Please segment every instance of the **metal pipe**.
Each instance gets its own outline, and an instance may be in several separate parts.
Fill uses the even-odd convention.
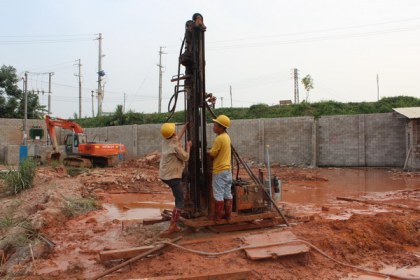
[[[268,194],[269,192],[270,197],[272,197],[272,193],[271,176],[271,169],[270,165],[269,150],[269,145],[266,145],[266,158],[267,164],[268,180],[268,185],[269,189]],[[270,209],[272,209],[271,205],[270,204]]]

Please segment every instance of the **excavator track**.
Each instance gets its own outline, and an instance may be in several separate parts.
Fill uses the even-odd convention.
[[[78,157],[68,157],[63,160],[63,164],[66,166],[68,166],[80,168],[92,168],[93,166],[92,161],[89,159]]]

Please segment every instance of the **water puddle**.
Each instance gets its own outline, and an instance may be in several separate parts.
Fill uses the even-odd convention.
[[[332,202],[336,204],[342,202],[337,202],[336,197],[340,196],[347,197],[357,197],[363,195],[413,189],[418,188],[420,181],[418,177],[409,177],[402,175],[403,173],[384,168],[317,168],[313,169],[299,170],[298,176],[294,177],[283,184],[282,201],[290,203],[294,203],[317,209],[319,205]],[[151,218],[161,218],[161,212],[165,209],[172,209],[174,206],[174,199],[171,193],[155,194],[136,194],[129,193],[125,194],[106,194],[105,202],[102,206],[108,211],[99,219],[108,220],[127,220]],[[382,210],[369,208],[366,208],[347,213],[340,213],[336,215],[332,212],[328,213],[337,219],[346,219],[356,212],[360,214],[367,213],[377,212]]]
[[[310,173],[317,177],[326,179],[327,180],[301,181],[291,181],[284,185],[282,198],[285,202],[306,204],[307,203],[322,204],[334,199],[338,196],[357,196],[377,192],[387,192],[410,189],[414,189],[420,186],[420,178],[408,178],[390,170],[391,169],[379,168],[319,168]]]
[[[151,218],[161,218],[161,212],[165,209],[172,209],[174,205],[172,194],[168,194],[113,194],[107,195],[106,203],[101,205],[108,211],[100,218],[106,220],[111,220],[115,219],[122,220],[127,220]]]
[[[420,278],[420,266],[412,267],[407,267],[397,268],[393,266],[387,266],[378,272],[394,275],[399,277],[391,277],[385,278],[388,279],[418,279],[419,276]],[[385,279],[384,277],[364,274],[362,275],[351,275],[345,278],[340,279],[342,280],[372,280]]]

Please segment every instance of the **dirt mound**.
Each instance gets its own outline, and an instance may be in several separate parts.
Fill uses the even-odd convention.
[[[168,222],[145,226],[141,221],[109,218],[105,208],[69,218],[63,214],[62,208],[70,201],[65,198],[88,196],[105,197],[110,193],[122,193],[121,198],[127,200],[126,192],[152,193],[143,202],[148,207],[161,207],[153,197],[161,197],[163,192],[171,196],[169,189],[158,178],[158,153],[150,157],[122,163],[117,167],[102,169],[92,169],[74,177],[69,177],[64,171],[46,167],[39,168],[34,188],[25,191],[18,195],[0,200],[0,243],[4,240],[3,236],[10,235],[10,243],[29,232],[23,232],[21,227],[6,227],[7,223],[14,223],[20,219],[31,222],[34,234],[41,233],[57,245],[49,251],[37,244],[46,245],[39,240],[32,243],[35,261],[31,257],[30,247],[26,244],[12,251],[7,247],[0,247],[0,254],[5,253],[8,263],[1,266],[10,279],[87,279],[120,262],[103,263],[99,259],[99,251],[119,249],[156,244],[160,241],[158,233],[168,227]],[[379,270],[387,266],[400,267],[419,267],[420,229],[420,212],[393,207],[379,209],[387,213],[371,214],[354,214],[361,206],[357,203],[339,202],[322,208],[324,212],[345,211],[351,216],[348,220],[326,219],[320,214],[313,219],[288,221],[294,226],[286,229],[291,231],[299,238],[309,242],[336,260],[358,266]],[[308,259],[288,257],[258,261],[249,260],[243,250],[214,257],[200,255],[173,247],[169,247],[160,253],[138,261],[108,276],[107,279],[137,279],[158,276],[187,276],[237,270],[245,268],[251,270],[249,279],[345,279],[349,274],[361,272],[335,263],[312,250]],[[220,252],[244,245],[242,236],[273,231],[284,231],[283,227],[215,234],[204,228],[197,232],[183,228],[184,244],[187,248],[208,252]],[[323,174],[315,169],[273,167],[273,173],[288,181],[288,187],[297,189],[301,185],[319,184],[324,184]],[[381,196],[370,197],[404,205],[418,204],[419,192],[405,190],[397,193],[386,192]],[[309,215],[307,205],[290,204],[297,216]],[[33,235],[25,235],[32,241],[36,240]],[[301,196],[309,195],[306,191]]]
[[[348,220],[322,220],[315,222],[311,222],[302,226],[298,226],[294,231],[303,239],[309,240],[333,256],[350,263],[354,265],[359,265],[365,263],[366,259],[380,261],[384,263],[390,262],[389,255],[395,260],[401,259],[401,252],[405,251],[407,247],[419,248],[420,244],[420,214],[411,213],[411,215],[396,212],[394,213],[379,213],[373,216],[367,215],[354,215]],[[410,257],[407,251],[406,256],[400,265],[412,265],[419,262],[414,255]]]
[[[167,189],[163,183],[159,180],[159,171],[160,153],[154,152],[142,158],[134,160],[124,161],[119,166],[105,169],[94,169],[86,173],[79,176],[79,178],[83,183],[90,194],[104,191],[111,193],[154,193],[167,192]]]
[[[160,163],[160,153],[156,151],[154,152],[149,154],[141,158],[126,161],[121,164],[122,167],[127,167],[146,168],[158,168]]]

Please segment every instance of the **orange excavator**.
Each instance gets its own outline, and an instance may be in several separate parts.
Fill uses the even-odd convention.
[[[58,142],[55,127],[59,127],[65,129],[73,131],[65,137],[65,150],[67,155],[63,162],[64,165],[76,167],[85,167],[89,168],[95,166],[106,167],[115,165],[119,157],[122,157],[126,152],[126,148],[124,144],[104,143],[88,142],[84,130],[80,125],[73,121],[59,118],[54,118],[47,115],[45,118],[47,128],[53,147],[53,151],[49,158],[52,160],[59,160],[61,155],[58,151]]]

